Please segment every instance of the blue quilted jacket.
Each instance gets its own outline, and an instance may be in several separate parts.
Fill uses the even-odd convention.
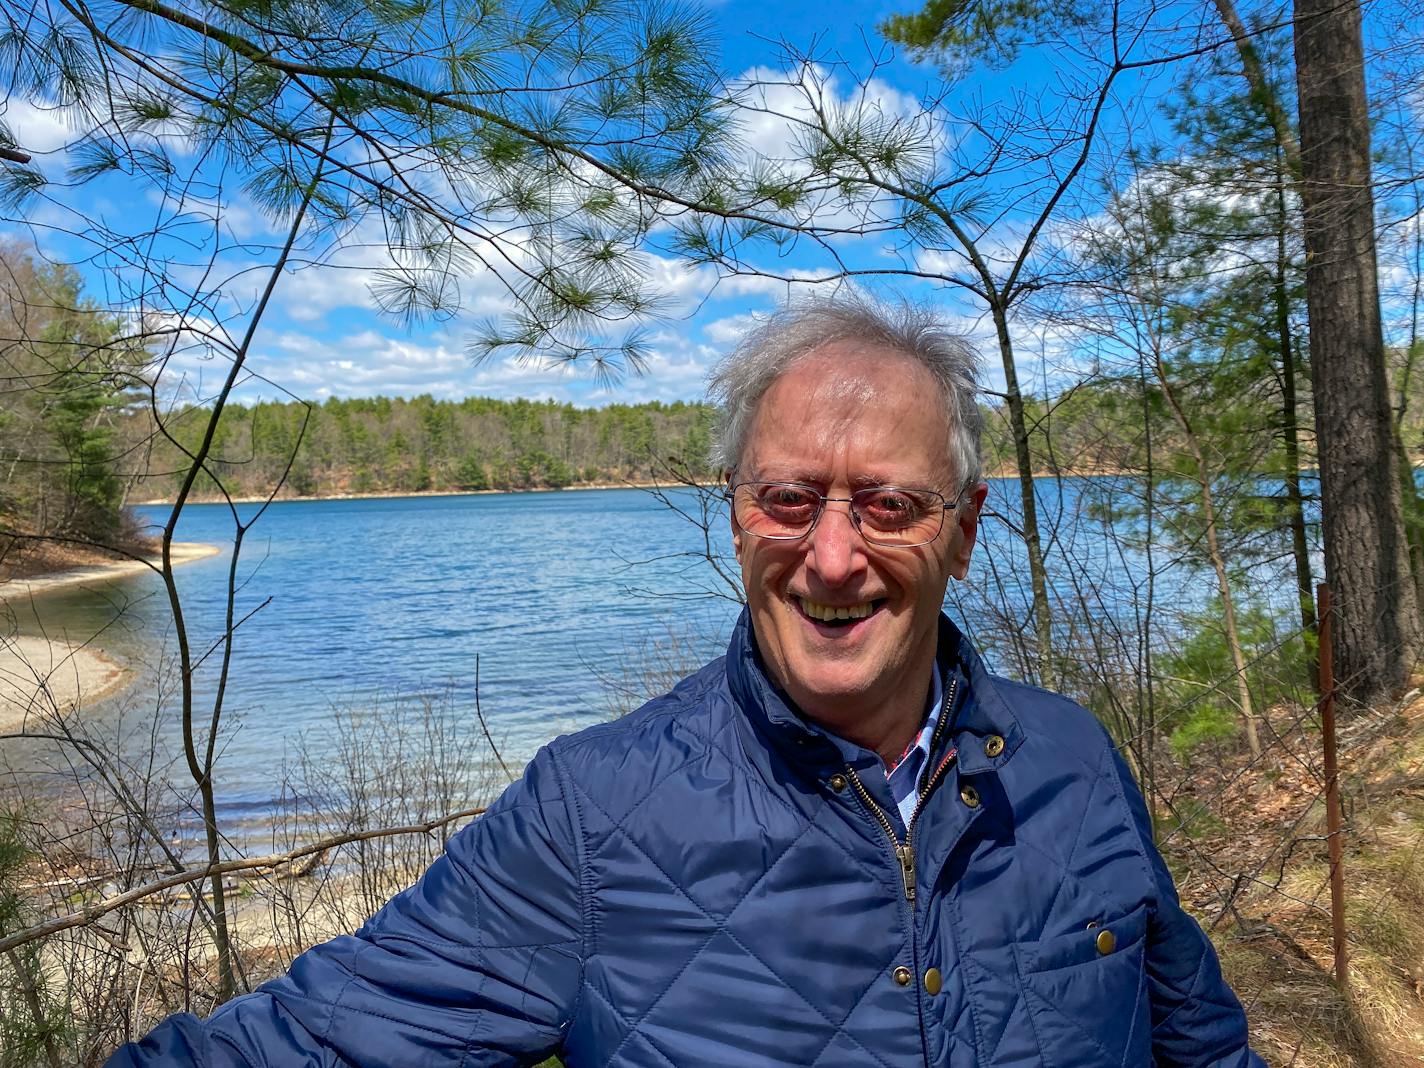
[[[633,715],[551,743],[486,815],[451,838],[446,855],[356,933],[306,952],[284,977],[220,1008],[208,1021],[177,1015],[109,1064],[471,1066],[532,1064],[557,1051],[568,1066],[837,1066],[1242,1066],[1262,1063],[1248,1051],[1245,1019],[1200,928],[1180,909],[1169,875],[1150,841],[1142,798],[1105,732],[1088,712],[1059,696],[991,677],[948,619],[940,637],[947,706],[916,819],[904,827],[875,754],[809,729],[765,678],[745,615],[726,655]]]

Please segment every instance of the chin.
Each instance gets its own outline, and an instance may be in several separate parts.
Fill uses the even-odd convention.
[[[789,677],[802,680],[797,688],[805,697],[806,701],[819,708],[829,710],[843,707],[863,705],[877,690],[876,681],[858,674],[850,676],[840,672],[825,673],[803,670],[798,672],[793,669]]]

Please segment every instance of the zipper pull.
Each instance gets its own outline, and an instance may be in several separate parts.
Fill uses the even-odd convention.
[[[915,898],[915,885],[916,881],[915,868],[915,856],[913,846],[909,844],[895,846],[895,853],[900,862],[906,900],[913,902]]]

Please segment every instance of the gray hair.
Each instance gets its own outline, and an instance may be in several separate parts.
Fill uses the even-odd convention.
[[[858,340],[898,351],[922,364],[939,384],[948,419],[947,431],[949,455],[962,488],[980,481],[982,467],[980,439],[983,420],[977,401],[978,356],[966,339],[947,330],[940,318],[928,309],[907,303],[881,304],[859,296],[813,299],[786,306],[746,335],[716,367],[709,381],[708,395],[722,410],[711,454],[712,465],[728,471],[738,466],[760,403],[775,381],[802,359],[830,343]]]

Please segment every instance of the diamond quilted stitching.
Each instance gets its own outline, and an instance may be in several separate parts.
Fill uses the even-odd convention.
[[[595,902],[597,925],[596,951],[586,980],[602,986],[613,1005],[629,1019],[636,1019],[645,1013],[689,954],[716,932],[718,922],[683,894],[673,888],[664,873],[647,863],[639,846],[620,831],[612,833],[594,862],[617,871],[617,877],[605,879]],[[673,947],[690,947],[674,956]]]
[[[635,822],[621,827],[676,885],[710,915],[724,918],[742,901],[751,885],[764,875],[808,826],[805,820],[764,793],[744,790],[738,783],[699,774],[697,767],[690,767],[680,789],[705,790],[709,796],[694,807],[687,804],[685,795],[679,796],[677,804],[662,804],[656,796],[642,808]]]
[[[620,839],[635,849],[642,861],[646,861],[646,866],[640,863],[624,864],[623,869],[631,873],[639,873],[639,869],[646,867],[646,871],[640,872],[640,878],[655,882],[650,873],[656,870],[670,894],[700,908],[695,901],[663,868],[657,859],[648,854],[636,840],[622,828],[615,827],[610,839]],[[677,965],[677,961],[664,959],[664,972],[671,972],[677,967],[686,968],[686,964]],[[746,889],[751,890],[771,869],[756,873],[756,880]],[[652,1006],[666,994],[666,985],[658,990]],[[607,901],[611,895],[607,890],[600,894],[600,901]],[[580,789],[591,805],[598,807],[597,802]],[[714,921],[714,917],[704,912],[704,919]],[[643,946],[642,951],[646,954],[653,947]],[[809,830],[811,825],[807,824],[801,833]],[[702,951],[700,947],[694,951],[693,956]],[[642,1014],[634,1012],[633,1019]],[[602,943],[598,951],[602,952]]]
[[[892,982],[888,967],[857,1000],[850,1014],[843,1022],[840,1029],[845,1036],[865,1049],[861,1064],[871,1062],[898,1064],[920,1063],[923,1059],[923,1045],[919,1013],[919,996],[916,986],[902,987]],[[899,963],[913,964],[907,946]]]
[[[882,863],[888,863],[888,855],[882,862],[880,855],[883,832],[866,813],[863,824],[847,820],[846,825],[853,828],[865,841],[874,843],[876,860],[873,864],[857,856],[853,850],[828,832],[820,825],[823,817],[836,818],[838,814],[827,811],[831,805],[823,800],[809,816],[797,816],[815,826],[818,832],[826,835],[827,840],[840,850],[850,862],[861,866],[871,878],[883,878],[885,873]],[[789,802],[776,791],[763,791],[775,802],[794,812]],[[720,748],[719,744],[712,742],[714,748]]]
[[[679,1062],[672,1059],[644,1036],[640,1035],[632,1035],[617,1051],[617,1068],[688,1068],[689,1064],[685,1059]],[[613,1065],[614,1061],[610,1059],[606,1064]]]
[[[885,917],[897,915],[898,907],[882,881],[867,879],[861,865],[848,863],[838,846],[817,828],[784,853],[781,860],[727,918],[726,929],[776,973],[837,1024],[847,1018],[867,987],[885,971],[897,953],[903,954],[906,942],[885,927]],[[807,892],[819,903],[815,917],[787,917],[785,904],[798,890]]]
[[[670,986],[668,994],[637,1028],[652,1042],[680,1053],[676,1059],[681,1066],[687,1064],[686,1049],[705,1051],[706,1063],[722,1065],[764,1063],[811,1064],[835,1031],[834,1025],[723,931],[714,936],[694,967],[687,968]]]
[[[843,1032],[837,1031],[814,1061],[804,1062],[811,1068],[861,1068],[873,1061],[882,1061],[865,1047]]]
[[[780,861],[803,841],[809,831],[827,851],[826,863],[844,871],[848,864],[862,871],[856,887],[864,888],[867,872],[873,877],[869,885],[881,887],[880,905],[884,905],[885,872],[812,823],[784,798],[765,790],[733,791],[722,766],[706,768],[703,779],[711,795],[755,799],[746,803],[755,816],[737,815],[760,836],[770,827],[775,833],[755,839],[763,848],[757,864],[737,864],[729,880],[721,869],[707,871],[715,901],[699,902],[688,892],[687,885],[706,892],[683,865],[685,856],[699,859],[707,853],[707,840],[715,840],[718,835],[700,834],[691,842],[684,841],[687,827],[698,824],[683,810],[676,821],[649,820],[654,815],[678,807],[653,804],[660,788],[675,773],[670,770],[617,820],[575,780],[574,786],[592,809],[607,823],[591,820],[586,825],[591,838],[602,840],[590,861],[595,869],[606,864],[618,850],[631,849],[652,866],[650,870],[631,856],[604,872],[608,877],[599,894],[599,910],[605,910],[618,893],[612,886],[622,874],[643,869],[646,879],[639,886],[631,888],[629,902],[640,899],[644,906],[656,900],[666,933],[681,933],[672,942],[688,947],[688,936],[694,937],[723,916],[735,912],[743,901],[765,899],[756,890],[775,871]],[[647,1021],[664,1027],[666,1039],[688,1030],[679,1026],[668,1026],[656,1022],[669,991],[705,981],[707,975],[732,966],[729,960],[705,970],[703,955],[709,945],[722,945],[724,940],[736,948],[742,963],[735,966],[763,976],[769,984],[801,1004],[801,1015],[819,1022],[810,1030],[822,1037],[806,1059],[796,1063],[810,1063],[836,1037],[836,1023],[762,958],[756,950],[729,933],[713,934],[708,941],[692,941],[692,957],[682,962],[650,951],[651,945],[626,946],[616,955],[621,958],[649,960],[652,967],[640,975],[630,971],[620,977],[625,995],[633,990],[641,991],[623,1004],[609,1002],[610,1008],[632,1027],[624,1041],[629,1044]],[[864,983],[847,981],[842,974],[843,987],[850,987],[850,997],[842,999],[852,1012],[860,992],[884,971],[884,963],[855,977]],[[600,955],[615,956],[603,939],[619,926],[626,913],[620,909],[620,923],[598,924]],[[695,761],[684,762],[678,768],[680,791],[689,778],[696,782]],[[737,848],[727,855],[730,860],[745,852],[746,837],[731,836]],[[641,812],[636,822],[639,833],[631,834],[622,823],[632,812]],[[700,922],[679,904],[669,904],[669,899],[685,902],[704,913]],[[709,743],[728,766],[736,767],[716,743]],[[870,944],[883,946],[884,929],[878,929]],[[727,817],[729,806],[710,806],[720,817]],[[773,929],[787,926],[784,913],[778,916]],[[785,842],[784,836],[794,828],[797,837]],[[668,858],[679,871],[670,871],[663,861]],[[785,1063],[784,1040],[778,1056]],[[720,980],[712,989],[724,991]]]
[[[1150,1012],[1141,1011],[1142,1001],[1146,993],[1146,956],[1144,955],[1139,970],[1137,992],[1131,1011],[1132,1027],[1129,1031],[1122,1063],[1125,1068],[1133,1063],[1134,1048],[1144,1040],[1138,1038],[1137,1030],[1149,1020]]]

